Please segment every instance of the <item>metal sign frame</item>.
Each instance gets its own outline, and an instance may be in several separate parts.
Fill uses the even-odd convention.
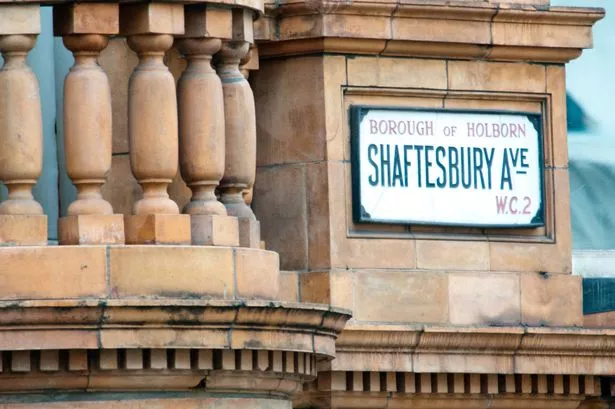
[[[545,206],[546,194],[544,186],[544,172],[545,168],[544,157],[544,131],[543,114],[521,111],[466,109],[425,108],[364,105],[350,105],[349,110],[351,157],[352,205],[353,219],[355,223],[438,226],[465,227],[511,229],[545,227]],[[541,203],[536,214],[530,223],[516,224],[470,223],[462,223],[433,222],[417,220],[409,220],[405,221],[393,220],[373,219],[362,211],[361,192],[360,147],[360,129],[361,121],[370,110],[429,112],[427,113],[440,112],[456,114],[486,114],[509,115],[525,115],[537,132],[537,140],[539,171],[539,183]]]

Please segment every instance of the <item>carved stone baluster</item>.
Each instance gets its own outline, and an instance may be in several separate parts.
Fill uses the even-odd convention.
[[[250,71],[254,70],[258,70],[259,63],[258,50],[255,44],[251,44],[249,52],[241,59],[240,64],[240,70],[245,79],[247,80],[249,79]],[[253,193],[253,186],[249,185],[242,193],[244,200],[249,207],[252,201]]]
[[[106,74],[98,64],[97,59],[101,51],[108,45],[108,35],[119,33],[119,5],[110,3],[82,3],[54,6],[54,26],[55,34],[63,37],[64,44],[74,54],[75,63],[66,77],[64,85],[64,146],[67,171],[77,190],[77,199],[69,205],[67,217],[59,218],[59,244],[117,244],[124,243],[124,224],[122,215],[114,215],[112,207],[102,196],[101,188],[111,167],[112,151],[112,115],[110,87]]]
[[[178,166],[178,118],[175,82],[172,75],[163,61],[164,54],[173,45],[173,35],[184,34],[184,6],[180,4],[158,3],[141,3],[137,4],[121,4],[120,9],[120,33],[127,36],[129,47],[138,54],[139,62],[130,79],[128,98],[128,119],[131,169],[143,189],[143,198],[136,203],[133,210],[134,215],[125,217],[126,243],[131,244],[161,244],[190,243],[190,218],[186,215],[180,215],[177,204],[168,197],[167,188],[176,174]]]
[[[0,70],[0,180],[8,187],[8,198],[0,204],[0,245],[44,245],[47,241],[47,219],[40,204],[33,198],[32,189],[41,173],[43,149],[41,104],[38,83],[35,75],[26,63],[27,54],[35,45],[37,35],[40,31],[40,14],[38,5],[15,5],[1,4],[0,9],[0,51],[4,59],[4,64]]]
[[[258,248],[260,244],[260,231],[259,224],[252,210],[245,202],[243,196],[243,191],[254,184],[256,165],[256,131],[254,97],[249,84],[241,72],[239,67],[242,59],[246,56],[253,41],[253,28],[252,13],[248,10],[238,9],[233,11],[233,40],[223,42],[221,50],[217,57],[217,71],[222,81],[224,94],[226,142],[226,159],[224,175],[220,185],[221,200],[225,205],[229,214],[239,218],[240,246]]]
[[[214,192],[224,172],[225,146],[224,102],[221,82],[211,64],[212,56],[221,49],[221,39],[229,39],[232,35],[232,14],[230,9],[213,8],[202,5],[185,6],[186,31],[184,36],[175,41],[180,52],[186,57],[187,67],[178,83],[180,160],[182,177],[193,192],[191,202],[186,205],[184,212],[191,215],[192,243],[200,245],[216,245],[237,246],[239,242],[237,218],[228,216],[224,205],[217,200]]]

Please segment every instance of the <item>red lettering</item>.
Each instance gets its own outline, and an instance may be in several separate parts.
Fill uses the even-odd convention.
[[[497,123],[493,123],[492,126],[493,137],[499,137],[501,136],[500,129],[500,124]]]
[[[510,198],[509,205],[509,210],[511,214],[517,214],[516,205],[513,208],[513,202],[516,204],[518,200],[519,199],[515,196],[513,196]]]
[[[379,123],[379,132],[382,134],[387,134],[387,125],[386,121],[382,120]]]
[[[509,125],[507,124],[501,124],[500,130],[501,132],[501,136],[504,137],[508,137],[509,135]]]
[[[526,203],[525,208],[524,206],[523,214],[530,214],[529,208],[531,205],[531,198],[526,196],[524,199]]]
[[[426,130],[426,135],[433,136],[433,121],[428,121],[427,123],[426,121],[425,132]]]
[[[370,125],[370,134],[376,134],[378,131],[377,123],[375,120],[371,120],[369,121]]]
[[[506,212],[506,208],[507,198],[506,196],[500,197],[502,196],[497,196],[495,197],[496,201],[497,213],[499,214],[503,214]]]
[[[467,123],[468,131],[468,137],[475,137],[475,124],[473,123]]]
[[[397,135],[397,129],[396,122],[392,120],[389,120],[388,122],[389,132],[390,134]]]

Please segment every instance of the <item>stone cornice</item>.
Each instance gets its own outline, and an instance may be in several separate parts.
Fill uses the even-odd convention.
[[[347,311],[319,305],[257,301],[217,301],[174,299],[92,299],[76,301],[0,301],[0,350],[8,351],[27,350],[148,348],[199,348],[289,351],[315,354],[322,358],[332,358],[335,350],[335,339],[350,315]]]
[[[565,62],[577,57],[583,49],[592,47],[591,26],[604,16],[604,10],[592,8],[547,7],[539,9],[530,6],[515,8],[479,3],[396,1],[293,1],[265,5],[266,15],[257,25],[257,37],[261,42],[259,51],[262,58],[317,53],[350,53],[376,55],[458,58],[474,58],[509,61]]]
[[[463,328],[427,326],[377,326],[350,324],[337,341],[337,359],[331,363],[331,370],[363,370],[362,366],[377,353],[381,357],[378,370],[390,370],[414,372],[442,372],[520,374],[527,373],[550,374],[609,374],[615,372],[615,331],[567,328],[482,327]]]

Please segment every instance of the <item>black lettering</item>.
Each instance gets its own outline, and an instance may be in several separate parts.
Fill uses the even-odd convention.
[[[442,162],[446,156],[446,151],[444,147],[438,146],[435,151],[436,161],[437,166],[441,169],[441,175],[436,179],[437,186],[441,188],[445,187],[447,182],[447,178],[446,169]]]
[[[520,164],[522,168],[528,168],[529,166],[529,164],[527,162],[527,155],[528,149],[526,148],[521,148],[520,152],[521,156],[521,159]]]
[[[433,188],[435,187],[435,183],[431,182],[429,176],[429,170],[433,163],[430,159],[429,154],[431,152],[433,152],[434,148],[433,146],[429,145],[425,146],[425,165],[426,187],[429,188]]]
[[[484,154],[485,159],[487,167],[487,173],[488,189],[491,190],[492,188],[492,167],[495,148],[491,148],[488,152],[487,148],[483,148]]]
[[[371,186],[375,186],[378,185],[378,167],[372,156],[378,154],[378,147],[374,144],[370,144],[367,149],[368,155],[368,159],[369,163],[373,166],[375,172],[368,177],[368,181]]]
[[[473,157],[474,165],[473,163],[474,173],[474,188],[478,190],[478,178],[480,177],[482,187],[480,188],[485,189],[485,184],[483,172],[483,161],[482,152],[481,148],[473,147]]]
[[[403,186],[404,184],[402,174],[401,162],[398,145],[394,145],[394,149],[393,172],[393,181],[392,185],[393,187],[397,186],[397,181],[399,181],[399,186]]]
[[[417,165],[417,175],[418,187],[422,187],[421,170],[422,165],[421,158],[422,153],[424,148],[424,146],[420,145],[414,145],[414,150],[416,151]]]
[[[472,184],[471,165],[472,158],[471,157],[472,151],[471,153],[471,148],[464,148],[460,148],[461,152],[460,157],[461,179],[462,186],[467,189],[471,187]],[[464,150],[467,153],[464,156]],[[467,176],[466,173],[466,168],[467,170]]]
[[[391,180],[390,157],[390,149],[389,145],[380,144],[380,150],[381,174],[380,178],[381,182],[381,186],[387,186],[387,187],[391,186]],[[384,154],[385,150],[386,146],[386,158]],[[387,183],[385,184],[385,179]]]
[[[458,170],[459,154],[457,148],[452,146],[448,148],[449,164],[448,168],[449,170],[449,186],[452,188],[457,188],[459,185],[459,168]]]
[[[500,189],[503,190],[504,188],[505,183],[509,184],[508,185],[508,189],[512,191],[512,183],[510,171],[510,166],[508,162],[508,150],[504,148],[504,158],[503,158],[501,178]]]
[[[408,175],[409,171],[408,170],[411,164],[410,160],[409,159],[409,155],[408,151],[412,150],[414,146],[410,145],[404,145],[404,165],[405,163],[404,170],[404,187],[408,187],[409,180]]]

